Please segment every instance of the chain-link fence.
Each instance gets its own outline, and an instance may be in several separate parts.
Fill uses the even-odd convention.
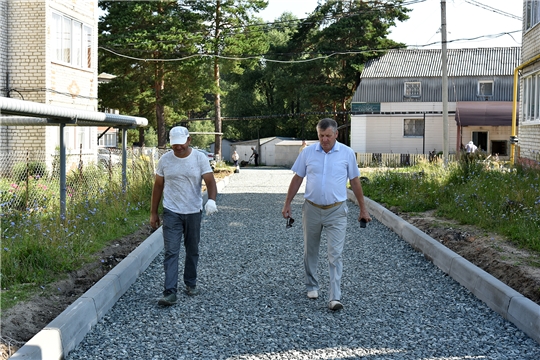
[[[14,211],[21,211],[32,212],[44,209],[60,209],[60,157],[58,152],[51,154],[34,151],[16,151],[12,152],[1,152],[0,157],[0,209],[2,214]],[[122,189],[122,151],[118,149],[100,149],[98,154],[86,154],[81,150],[79,154],[72,154],[66,155],[66,201],[84,201],[85,199],[98,197],[103,191],[117,185]],[[144,147],[128,149],[126,159],[126,176],[127,184],[126,191],[130,191],[129,184],[136,181],[152,181],[155,168],[161,155],[167,151]]]

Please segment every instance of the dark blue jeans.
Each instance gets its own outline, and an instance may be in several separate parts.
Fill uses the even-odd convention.
[[[163,217],[163,231],[165,255],[164,260],[164,269],[165,273],[164,292],[165,295],[172,292],[176,293],[178,284],[179,255],[182,238],[184,239],[185,257],[184,272],[183,277],[185,285],[192,287],[196,287],[197,273],[197,267],[199,255],[199,247],[202,212],[190,214],[178,214],[164,208]]]

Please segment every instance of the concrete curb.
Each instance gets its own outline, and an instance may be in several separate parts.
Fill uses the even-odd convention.
[[[61,359],[79,344],[94,325],[113,307],[116,302],[129,288],[163,248],[162,231],[160,227],[107,274],[52,321],[42,330],[21,347],[10,359]]]
[[[91,329],[114,305],[144,271],[163,249],[163,243],[162,228],[160,227],[115,267],[38,333],[22,346],[10,359],[33,359],[37,360],[46,359],[62,359],[80,343]],[[229,176],[217,182],[218,193],[229,183]],[[203,194],[203,204],[207,202],[208,196],[206,190]]]
[[[114,305],[163,249],[162,228],[159,228],[113,269],[17,351],[10,359],[62,359],[79,344],[90,330]],[[426,258],[469,290],[492,309],[511,322],[540,344],[540,306],[514,290],[491,275],[477,267],[379,204],[366,197],[365,202],[370,214],[405,240],[415,249],[423,253]],[[229,176],[217,183],[218,193],[229,183]],[[348,190],[348,199],[357,204],[353,192]],[[206,191],[203,195],[203,202],[207,201],[208,197]]]
[[[459,255],[450,250],[440,243],[379,204],[366,197],[365,202],[369,212],[382,223],[393,231],[443,271],[469,290],[478,298],[537,342],[540,343],[540,306]],[[348,190],[348,199],[357,204],[353,191]]]

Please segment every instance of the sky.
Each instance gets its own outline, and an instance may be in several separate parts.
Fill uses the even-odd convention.
[[[447,48],[472,48],[521,46],[521,36],[522,22],[512,17],[504,15],[490,9],[486,9],[470,3],[485,5],[521,18],[523,2],[519,0],[446,0],[446,18]],[[418,2],[407,7],[413,9],[408,14],[410,19],[398,24],[391,29],[390,39],[412,46],[422,46],[419,48],[441,48],[441,0],[406,0],[406,2]],[[305,18],[307,14],[315,9],[318,0],[269,0],[269,6],[257,15],[268,22],[272,22],[284,12],[289,11],[299,18]],[[502,33],[511,33],[510,35],[494,36]],[[463,40],[476,38],[483,36],[488,36],[473,40]],[[433,44],[429,46],[422,45]]]

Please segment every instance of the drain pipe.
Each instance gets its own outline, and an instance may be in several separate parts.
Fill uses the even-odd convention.
[[[529,65],[539,60],[540,60],[540,55],[538,55],[515,68],[514,72],[513,91],[512,117],[511,131],[510,144],[510,163],[512,167],[514,165],[515,151],[515,146],[518,142],[517,133],[516,134],[517,126],[517,100],[518,78],[518,74],[520,70]]]

